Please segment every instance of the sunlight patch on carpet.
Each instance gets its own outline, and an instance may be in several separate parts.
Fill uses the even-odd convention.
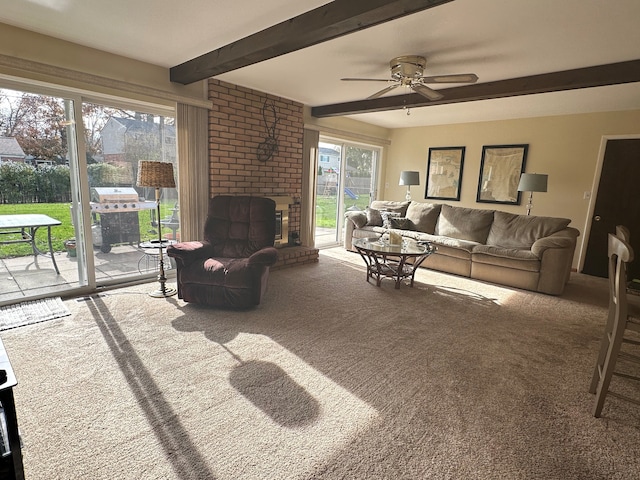
[[[59,318],[67,316],[71,314],[60,297],[55,297],[0,307],[0,331]]]

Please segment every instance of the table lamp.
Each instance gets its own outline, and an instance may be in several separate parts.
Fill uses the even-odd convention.
[[[155,187],[156,207],[157,211],[158,227],[159,272],[158,279],[161,288],[148,294],[158,298],[171,296],[177,293],[176,289],[166,287],[166,281],[163,258],[163,241],[161,229],[160,196],[160,188],[175,188],[175,183],[173,165],[167,162],[147,161],[139,161],[138,166],[137,185],[143,187]]]
[[[523,173],[521,176],[517,191],[530,192],[529,200],[527,206],[527,215],[529,215],[532,208],[532,202],[533,192],[547,192],[547,184],[548,174],[531,174]]]
[[[413,185],[419,185],[419,171],[402,171],[400,177],[399,185],[406,185],[407,189],[406,200],[410,202],[411,198],[410,187]]]

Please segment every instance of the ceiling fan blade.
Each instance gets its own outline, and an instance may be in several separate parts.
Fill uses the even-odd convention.
[[[444,96],[436,91],[424,85],[418,84],[414,84],[410,87],[416,92],[430,100],[434,101],[443,98]]]
[[[377,98],[400,86],[400,84],[395,84],[387,87],[381,90],[366,98],[368,100]]]
[[[478,80],[478,76],[472,73],[468,73],[464,74],[440,75],[435,76],[421,77],[421,82],[424,83],[474,83]]]
[[[389,83],[394,81],[395,80],[385,79],[381,79],[361,78],[341,78],[341,81],[362,81],[381,82],[387,82]]]

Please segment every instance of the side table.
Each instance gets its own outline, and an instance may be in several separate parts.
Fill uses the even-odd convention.
[[[143,254],[138,263],[138,269],[140,273],[145,273],[153,269],[153,271],[158,271],[159,267],[159,253],[162,248],[162,257],[165,270],[169,270],[172,268],[171,263],[171,259],[167,256],[166,251],[168,246],[176,243],[176,240],[168,240],[164,239],[160,248],[160,241],[156,240],[142,242],[138,245]]]

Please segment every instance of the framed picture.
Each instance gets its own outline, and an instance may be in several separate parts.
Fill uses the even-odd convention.
[[[483,146],[482,159],[480,170],[476,202],[520,205],[520,194],[517,190],[521,174],[524,170],[528,148],[528,144],[516,145]]]
[[[454,200],[459,201],[465,151],[465,147],[445,147],[429,148],[429,154],[427,168],[425,197],[427,199]]]

